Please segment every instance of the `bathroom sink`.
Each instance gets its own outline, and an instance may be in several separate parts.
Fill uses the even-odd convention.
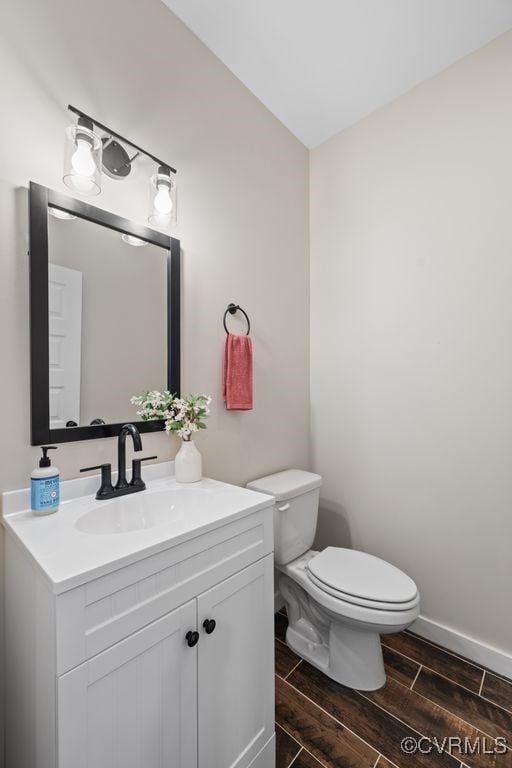
[[[188,487],[190,488],[178,488],[172,491],[145,491],[110,501],[100,501],[91,509],[76,520],[75,528],[84,533],[95,535],[127,534],[148,529],[166,526],[193,515],[204,503],[210,494],[206,489]]]
[[[0,521],[27,550],[49,579],[55,594],[66,592],[145,557],[185,543],[260,510],[266,510],[273,501],[272,497],[207,478],[194,483],[180,484],[174,479],[171,462],[163,462],[145,467],[146,490],[102,501],[95,499],[100,477],[94,476],[62,482],[60,510],[57,514],[35,517],[30,510],[30,489],[2,493],[2,513]],[[265,536],[270,534],[265,527]]]

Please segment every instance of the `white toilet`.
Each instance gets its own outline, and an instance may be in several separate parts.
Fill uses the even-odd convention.
[[[328,547],[320,553],[311,549],[315,536],[318,513],[319,494],[322,478],[316,474],[293,469],[264,477],[249,483],[248,488],[274,496],[276,500],[274,511],[274,533],[275,565],[278,571],[277,586],[286,604],[289,623],[286,636],[287,644],[298,654],[333,679],[349,687],[364,690],[376,690],[385,684],[385,674],[379,634],[399,632],[409,626],[418,617],[420,597],[416,585],[406,574],[387,562],[371,555],[350,549]]]

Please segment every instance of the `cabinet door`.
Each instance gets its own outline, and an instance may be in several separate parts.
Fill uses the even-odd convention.
[[[273,559],[271,554],[198,597],[198,629],[200,636],[198,647],[198,768],[246,768],[274,733],[273,621]],[[203,623],[212,620],[216,622],[214,631],[207,635]]]
[[[196,629],[196,603],[191,601],[59,678],[58,685],[58,712],[59,768],[195,768],[197,761],[197,647],[189,648],[185,638],[187,631]]]

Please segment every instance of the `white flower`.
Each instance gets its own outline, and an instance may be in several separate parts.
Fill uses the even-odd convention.
[[[198,423],[210,413],[209,404],[213,401],[209,395],[201,395],[185,397],[176,397],[166,389],[163,393],[156,390],[152,390],[136,396],[131,397],[130,401],[133,405],[138,406],[137,416],[144,420],[160,419],[164,421],[165,429],[169,434],[177,432],[178,436],[185,440],[189,440],[192,434],[199,430]]]

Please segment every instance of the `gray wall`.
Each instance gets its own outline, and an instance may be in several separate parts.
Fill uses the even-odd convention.
[[[71,120],[65,106],[71,101],[179,168],[178,227],[174,234],[181,239],[183,251],[183,391],[211,393],[215,399],[209,428],[198,440],[207,474],[239,484],[261,473],[291,465],[308,464],[308,344],[307,151],[173,15],[159,0],[134,3],[93,0],[85,5],[59,0],[5,0],[2,4],[0,62],[3,78],[1,213],[3,242],[0,278],[1,345],[4,374],[0,386],[5,409],[4,428],[10,444],[0,443],[0,489],[24,487],[39,451],[29,446],[28,266],[25,211],[16,190],[31,179],[61,191],[67,191],[61,182],[64,130]],[[255,410],[247,413],[226,413],[221,402],[222,315],[229,301],[241,303],[251,315],[255,353]],[[103,194],[90,202],[144,223],[147,217],[149,164],[139,163],[133,177],[124,184],[105,178]],[[62,445],[57,460],[65,478],[75,476],[80,466],[114,458],[114,440]],[[170,458],[179,446],[162,434],[145,437],[146,448],[162,460]],[[244,327],[234,318],[233,330]]]
[[[206,474],[235,484],[287,466],[308,466],[309,423],[308,338],[308,163],[306,150],[171,13],[160,1],[90,0],[85,4],[64,0],[3,0],[0,6],[0,68],[2,83],[0,214],[2,238],[0,265],[0,346],[2,361],[0,396],[4,409],[0,447],[0,490],[25,487],[40,452],[29,445],[29,322],[26,193],[20,192],[30,179],[65,193],[61,178],[65,127],[71,122],[65,105],[72,103],[178,167],[178,227],[174,234],[181,239],[183,252],[183,392],[208,392],[215,398],[208,430],[197,438]],[[230,300],[241,304],[251,316],[255,356],[254,411],[228,414],[221,403],[222,314]],[[146,222],[148,199],[147,176],[153,169],[142,161],[131,179],[122,184],[105,178],[103,195],[90,202],[142,223]],[[61,445],[55,460],[65,478],[76,477],[80,467],[116,460],[114,439]],[[177,441],[160,434],[144,436],[144,449],[164,460],[171,458],[179,447]],[[244,326],[233,318],[233,331]]]
[[[314,466],[324,477],[323,504],[319,529],[319,544],[349,544],[386,558],[412,575],[420,586],[423,616],[492,646],[512,652],[512,617],[510,611],[512,516],[511,452],[512,430],[512,110],[509,85],[512,79],[512,33],[507,34],[311,152],[311,365]]]

